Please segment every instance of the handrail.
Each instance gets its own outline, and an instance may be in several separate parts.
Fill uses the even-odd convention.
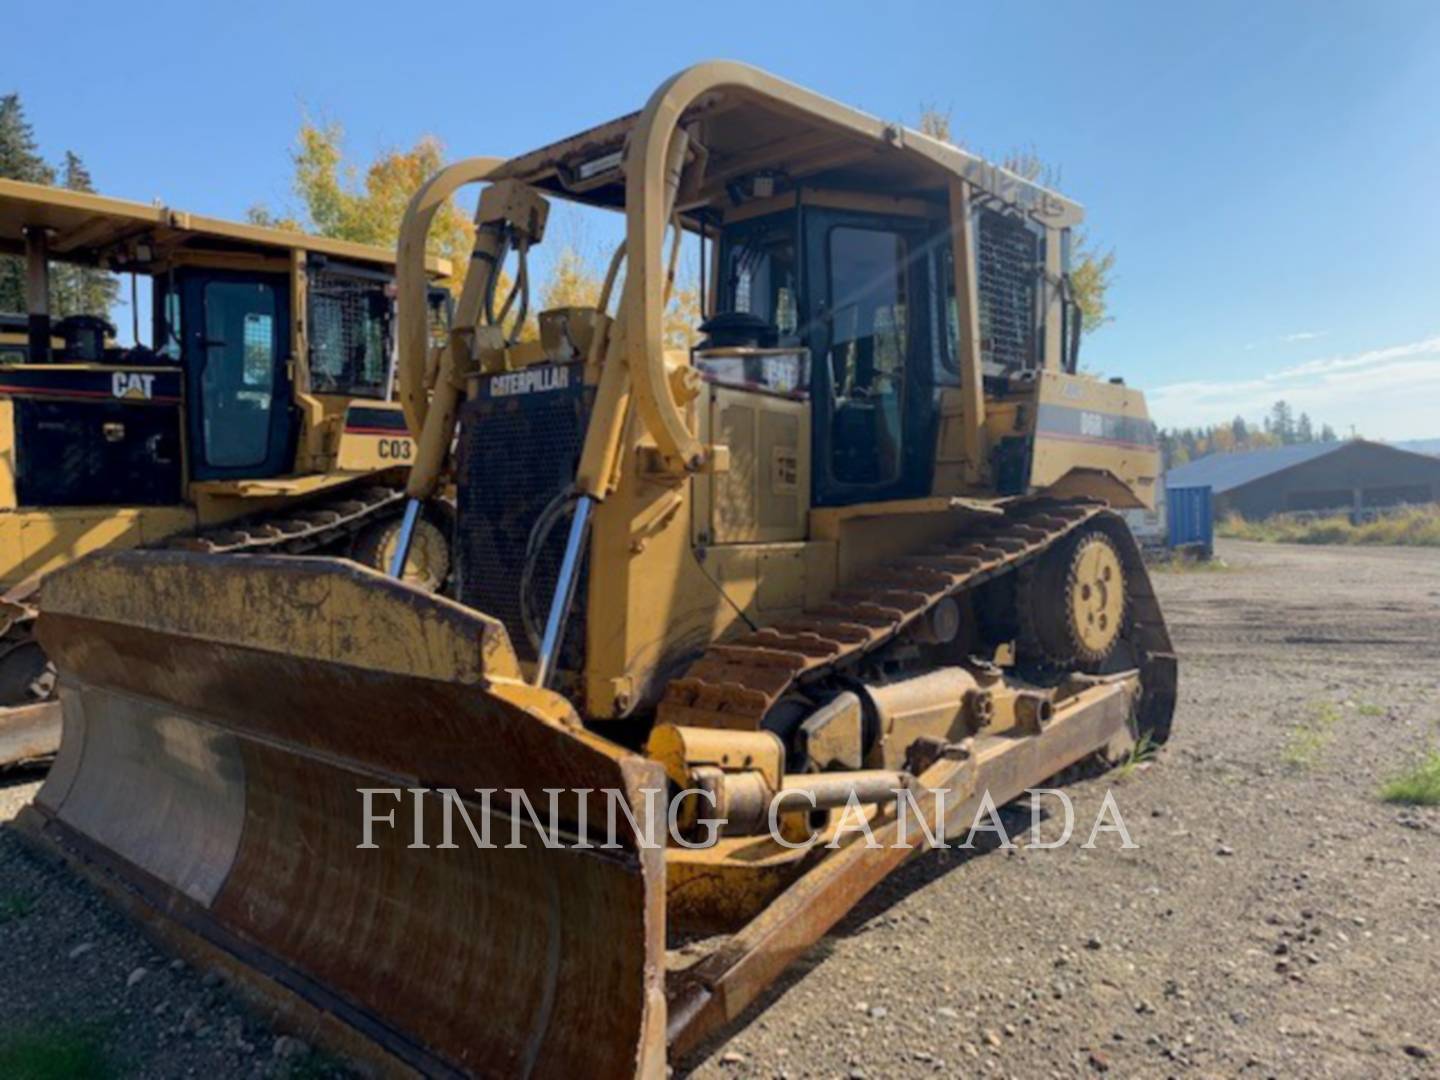
[[[486,180],[506,159],[490,157],[475,157],[460,161],[443,168],[420,187],[407,205],[399,230],[396,259],[397,301],[397,378],[400,400],[412,437],[420,439],[428,412],[430,387],[427,383],[426,372],[430,346],[428,318],[428,276],[425,269],[426,243],[435,214],[461,186]],[[457,309],[456,323],[463,326],[462,312]]]

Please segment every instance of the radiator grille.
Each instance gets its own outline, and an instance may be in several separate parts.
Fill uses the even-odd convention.
[[[1008,370],[1036,367],[1036,296],[1039,262],[1039,240],[1024,224],[991,210],[985,210],[978,215],[978,310],[982,362]]]
[[[574,482],[594,391],[583,386],[582,365],[544,367],[482,379],[481,393],[462,408],[459,447],[459,597],[462,602],[504,622],[518,656],[531,661],[536,657],[524,629],[520,583],[530,532],[547,505]],[[552,530],[533,578],[531,605],[542,622],[554,589],[568,528],[568,518]],[[569,625],[558,666],[577,671],[583,664],[586,569],[582,566]]]

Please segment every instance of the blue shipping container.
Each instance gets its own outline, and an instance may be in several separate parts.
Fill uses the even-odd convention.
[[[1167,529],[1168,543],[1171,548],[1190,546],[1202,547],[1207,554],[1213,551],[1213,518],[1212,489],[1209,485],[1201,486],[1171,487],[1166,488]]]

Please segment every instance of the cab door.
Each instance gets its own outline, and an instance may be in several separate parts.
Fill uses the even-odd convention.
[[[860,213],[807,208],[805,215],[806,268],[812,315],[808,339],[812,352],[814,467],[814,504],[824,506],[913,497],[929,492],[933,467],[934,428],[931,305],[932,295],[928,227],[921,221]]]
[[[196,480],[271,477],[291,471],[294,447],[293,389],[289,380],[290,322],[289,282],[286,275],[206,271],[188,273],[183,280],[182,355],[186,374],[191,477]]]

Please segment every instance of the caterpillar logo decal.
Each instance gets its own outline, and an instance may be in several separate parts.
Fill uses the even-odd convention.
[[[127,400],[152,400],[154,396],[154,385],[155,375],[151,373],[131,372],[117,372],[112,375],[112,394],[116,399]]]
[[[534,367],[493,376],[489,383],[489,396],[493,398],[540,393],[566,389],[569,385],[570,373],[567,367],[549,365]]]
[[[53,368],[46,365],[24,365],[9,368],[0,373],[0,397],[16,399],[39,399],[98,402],[123,402],[130,404],[176,405],[180,400],[180,373],[174,369],[121,371],[93,368]]]

